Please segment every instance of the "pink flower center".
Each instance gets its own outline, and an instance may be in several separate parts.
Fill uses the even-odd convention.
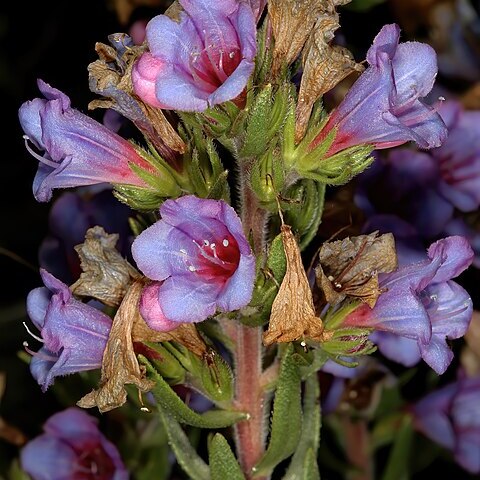
[[[238,66],[241,60],[241,53],[238,47],[232,47],[218,52],[214,52],[210,49],[206,48],[200,54],[196,53],[192,54],[190,63],[191,69],[191,73],[204,90],[211,93],[224,83],[227,79],[235,70]]]
[[[237,241],[232,235],[228,234],[223,238],[213,241],[206,240],[198,241],[194,240],[195,245],[198,247],[198,254],[194,265],[189,265],[188,269],[193,273],[204,277],[204,280],[209,280],[221,283],[225,283],[233,274],[237,269],[240,259],[240,253]]]
[[[76,470],[73,477],[73,480],[109,480],[113,478],[115,473],[115,466],[112,460],[104,450],[100,444],[94,448],[85,452],[83,452],[78,456],[78,460],[75,466]]]

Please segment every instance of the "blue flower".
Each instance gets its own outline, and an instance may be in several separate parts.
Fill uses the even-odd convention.
[[[50,417],[44,425],[44,433],[26,444],[22,450],[20,458],[22,469],[30,475],[33,480],[128,480],[129,475],[115,446],[105,438],[98,428],[96,419],[77,408],[69,408]]]
[[[30,291],[27,300],[27,311],[30,318],[38,329],[44,345],[37,353],[33,353],[30,369],[32,374],[44,391],[53,383],[55,377],[88,370],[97,369],[101,367],[103,355],[111,328],[112,321],[108,316],[96,309],[75,299],[67,286],[45,270],[40,270],[45,286]]]
[[[172,328],[172,322],[199,322],[214,314],[217,309],[227,312],[241,308],[247,305],[251,299],[255,274],[255,259],[243,232],[241,222],[234,209],[222,201],[202,199],[192,196],[185,196],[175,200],[167,200],[160,209],[161,220],[142,232],[133,243],[132,250],[133,256],[140,270],[149,278],[156,282],[146,289],[140,305],[142,314],[152,329],[167,330]]]
[[[445,340],[463,337],[471,320],[473,308],[471,299],[466,291],[451,279],[457,276],[471,264],[473,259],[473,252],[466,239],[457,235],[433,243],[428,250],[428,259],[420,262],[404,266],[394,273],[379,275],[380,288],[384,290],[373,309],[363,304],[346,318],[345,325],[373,328],[383,334],[374,336],[380,350],[386,357],[409,366],[413,365],[421,358],[439,374],[444,373],[454,357]]]

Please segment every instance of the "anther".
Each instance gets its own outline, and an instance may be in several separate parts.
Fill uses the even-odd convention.
[[[228,247],[229,246],[229,242],[228,239],[224,239],[222,243],[224,247]]]

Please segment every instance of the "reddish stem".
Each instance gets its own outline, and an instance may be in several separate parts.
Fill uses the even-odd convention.
[[[260,383],[262,376],[262,352],[261,339],[262,329],[257,327],[252,328],[237,323],[235,333],[236,397],[236,408],[249,414],[249,419],[235,424],[235,434],[239,460],[247,479],[252,479],[252,469],[264,453],[265,447],[265,392]],[[257,480],[265,479],[267,477],[257,477]]]
[[[362,419],[353,420],[349,418],[344,418],[342,422],[345,434],[346,450],[347,456],[350,464],[358,469],[349,475],[349,480],[371,480],[374,478],[372,461],[370,451],[370,437],[367,422]]]

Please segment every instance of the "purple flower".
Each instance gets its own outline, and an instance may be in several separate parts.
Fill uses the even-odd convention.
[[[476,210],[480,205],[480,111],[464,111],[460,104],[452,101],[444,103],[439,111],[448,127],[449,134],[447,139],[441,147],[432,150],[431,154],[439,169],[439,180],[437,188],[439,193],[461,211],[466,212]]]
[[[192,196],[185,196],[175,200],[167,200],[160,209],[162,219],[142,232],[133,243],[132,250],[133,256],[140,270],[149,278],[156,281],[146,289],[141,304],[141,312],[147,322],[152,328],[163,330],[172,328],[172,322],[196,322],[201,321],[214,314],[217,309],[227,312],[246,306],[251,299],[255,274],[255,259],[243,232],[241,222],[234,209],[222,201],[202,199]]]
[[[430,148],[440,146],[447,134],[446,127],[438,114],[434,109],[422,103],[419,99],[426,96],[432,88],[437,72],[436,54],[430,46],[416,42],[399,43],[400,30],[396,24],[383,26],[366,55],[369,66],[352,87],[338,108],[332,112],[325,126],[317,138],[311,144],[311,150],[320,144],[333,129],[337,129],[335,138],[327,154],[332,155],[349,147],[364,144],[372,144],[377,149],[393,147],[414,140],[421,148]]]
[[[428,395],[415,405],[413,409],[416,428],[432,440],[453,452],[455,460],[464,468],[474,474],[480,474],[480,376],[471,378],[463,378],[439,390]]]
[[[356,195],[356,202],[368,216],[377,213],[395,213],[412,224],[416,229],[419,235],[428,238],[436,237],[441,233],[454,214],[454,205],[439,192],[438,185],[441,179],[438,162],[431,154],[407,149],[394,149],[385,157],[378,158],[371,170],[366,172],[360,176],[360,186]]]
[[[40,273],[46,288],[42,287],[32,290],[29,294],[27,300],[27,313],[39,331],[44,345],[37,353],[30,352],[33,356],[30,366],[31,372],[44,391],[53,383],[55,377],[88,370],[101,368],[103,354],[111,327],[111,319],[100,311],[75,299],[67,286],[46,271],[41,268]]]
[[[380,288],[385,290],[372,310],[364,304],[347,317],[345,325],[369,327],[415,341],[416,352],[439,374],[444,373],[453,358],[453,354],[447,344],[446,339],[455,339],[464,336],[470,322],[473,309],[471,300],[467,292],[451,279],[457,276],[471,264],[473,259],[473,252],[465,238],[453,236],[433,243],[428,250],[427,260],[402,267],[392,274],[379,274]],[[410,354],[394,342],[391,335],[384,341],[376,337],[381,352],[389,358],[410,365],[415,363]],[[414,348],[411,341],[406,347]],[[399,358],[399,352],[404,352]]]
[[[53,203],[49,216],[49,236],[44,239],[39,250],[39,265],[67,284],[73,283],[79,276],[81,271],[79,258],[73,247],[84,242],[86,230],[99,224],[109,233],[119,233],[118,249],[125,257],[130,250],[131,243],[128,219],[131,212],[129,208],[116,200],[109,189],[98,192],[91,192],[91,188],[83,188],[78,191],[64,193]]]
[[[165,15],[160,15],[152,19],[147,26],[147,40],[150,51],[145,53],[134,66],[132,77],[135,93],[145,102],[160,108],[187,111],[203,111],[209,107],[238,97],[243,91],[254,68],[254,59],[256,52],[256,25],[255,16],[264,2],[255,1],[253,5],[244,0],[179,0],[183,10],[178,23]]]
[[[128,164],[133,164],[145,170],[152,171],[152,167],[138,155],[131,144],[104,126],[71,107],[69,97],[39,79],[38,85],[41,92],[47,99],[37,98],[22,105],[19,111],[19,119],[27,138],[39,149],[45,152],[45,156],[38,155],[27,145],[27,149],[40,163],[33,184],[34,195],[37,200],[43,202],[49,201],[55,188],[65,188],[96,184],[105,182],[142,186],[146,184],[132,170]]]
[[[115,446],[99,431],[96,419],[78,408],[69,408],[50,417],[43,427],[45,433],[32,440],[22,449],[20,459],[22,469],[31,476],[32,480],[127,480],[129,475]]]

